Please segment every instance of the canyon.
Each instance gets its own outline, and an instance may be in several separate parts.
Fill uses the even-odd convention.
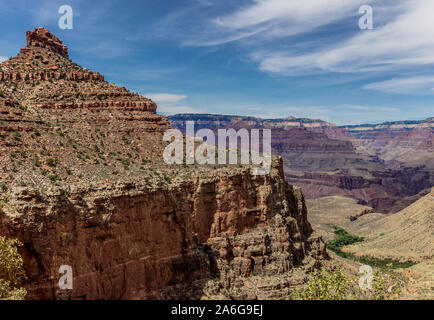
[[[307,211],[302,190],[285,182],[284,167],[281,157],[274,157],[269,175],[255,176],[251,166],[226,166],[166,165],[163,160],[163,133],[172,127],[167,117],[157,114],[157,105],[151,100],[105,81],[104,76],[80,66],[70,60],[67,47],[44,27],[27,32],[27,44],[18,55],[0,64],[0,236],[19,239],[23,244],[21,248],[27,279],[24,285],[28,299],[197,299],[205,296],[218,297],[224,292],[231,292],[232,297],[242,299],[271,298],[286,298],[292,286],[303,282],[307,272],[321,267],[328,259],[325,243],[313,230],[307,219]],[[74,281],[72,290],[61,290],[58,285],[61,265],[71,265]],[[299,274],[287,280],[289,271]]]
[[[283,156],[286,180],[290,183],[301,187],[307,199],[331,196],[342,196],[351,197],[363,204],[372,207],[378,212],[397,212],[427,193],[434,184],[434,154],[432,144],[434,123],[431,118],[423,121],[388,123],[380,125],[345,126],[339,127],[324,121],[290,117],[283,119],[265,119],[238,116],[201,114],[181,114],[168,117],[173,126],[183,131],[185,121],[194,121],[197,129],[204,128],[215,130],[219,128],[248,129],[259,128],[263,129],[268,128],[272,130],[272,152]]]
[[[20,249],[27,278],[23,285],[27,291],[27,299],[89,300],[108,299],[288,299],[295,288],[306,285],[315,270],[343,265],[356,275],[358,265],[343,261],[327,251],[325,242],[334,239],[331,226],[337,224],[369,239],[359,247],[345,248],[351,252],[387,256],[417,258],[419,263],[408,272],[422,272],[424,280],[432,266],[432,253],[433,119],[369,125],[339,127],[325,121],[290,117],[283,119],[264,119],[240,116],[185,114],[166,117],[158,113],[156,102],[107,81],[102,74],[82,67],[70,60],[68,47],[47,29],[37,28],[26,33],[26,45],[17,56],[0,63],[0,236],[18,239],[23,245]],[[255,176],[254,165],[167,165],[163,159],[164,150],[169,143],[162,138],[167,130],[176,128],[184,132],[186,121],[194,121],[196,129],[271,129],[273,157],[269,174]],[[66,290],[59,288],[59,267],[69,265],[73,272],[73,288]]]
[[[391,167],[398,167],[403,164],[409,167],[424,167],[428,170],[432,170],[434,166],[433,152],[434,128],[434,118],[427,118],[429,119],[418,121],[405,121],[391,122],[375,125],[369,125],[347,126],[341,128],[345,130],[353,137],[353,142],[356,147],[361,150],[376,155],[385,161]]]

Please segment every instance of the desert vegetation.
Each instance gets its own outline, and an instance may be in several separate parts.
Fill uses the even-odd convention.
[[[389,269],[379,269],[373,274],[372,289],[361,289],[359,286],[359,277],[355,276],[352,277],[345,274],[343,266],[335,268],[323,268],[313,272],[312,277],[304,287],[300,288],[295,288],[290,295],[290,300],[393,300],[401,298],[402,289],[404,282],[403,278]]]
[[[19,286],[26,277],[23,268],[23,260],[17,249],[22,245],[17,239],[7,239],[0,236],[0,299],[17,300],[23,300],[27,294],[26,289]]]
[[[349,234],[346,230],[338,226],[334,226],[335,239],[331,241],[327,244],[328,249],[334,252],[338,255],[344,258],[354,260],[367,265],[374,267],[389,269],[407,268],[412,266],[416,264],[416,263],[410,260],[404,261],[397,260],[390,258],[381,258],[369,256],[356,256],[352,253],[342,251],[342,247],[364,241],[365,238]]]

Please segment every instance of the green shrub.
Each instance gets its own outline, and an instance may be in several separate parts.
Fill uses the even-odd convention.
[[[6,239],[0,236],[0,299],[24,300],[26,293],[27,293],[25,289],[20,287],[21,282],[26,279],[25,273],[23,269],[23,260],[17,249],[22,245],[18,240],[12,239]]]
[[[125,159],[121,159],[121,162],[124,167],[125,170],[128,170],[130,165],[130,161]]]
[[[349,292],[351,280],[343,273],[343,267],[333,270],[319,269],[312,274],[313,278],[307,284],[306,288],[302,289],[297,288],[291,292],[290,297],[291,300],[347,300]]]
[[[6,184],[2,182],[1,184],[0,182],[0,190],[1,192],[5,192],[9,189],[8,188]]]
[[[59,181],[59,176],[56,174],[51,174],[53,175],[49,175],[48,178],[53,182],[57,181],[58,179]]]
[[[54,158],[47,158],[46,160],[46,164],[51,167],[56,167],[58,163],[58,159]]]
[[[171,182],[171,178],[166,175],[166,173],[164,173],[163,176],[164,180],[168,183],[170,184]]]
[[[289,297],[292,300],[386,300],[399,299],[401,296],[401,289],[405,282],[395,273],[389,270],[380,269],[375,271],[372,276],[372,289],[361,289],[358,283],[359,275],[352,278],[345,275],[342,267],[331,269],[327,269],[323,268],[312,273],[312,277],[303,288],[294,288]]]
[[[374,257],[366,256],[357,257],[350,253],[343,252],[341,249],[345,246],[364,241],[364,238],[352,235],[342,228],[337,226],[334,226],[335,239],[331,241],[327,244],[327,248],[343,258],[354,260],[367,265],[374,267],[390,269],[403,268],[407,268],[417,264],[412,261],[407,261],[403,262],[389,258],[383,259],[378,258]]]
[[[359,261],[361,263],[375,267],[386,269],[408,268],[418,263],[415,262],[410,260],[406,261],[401,261],[390,258],[381,259],[379,258],[368,256],[353,257],[355,256],[351,257],[355,260]]]
[[[349,234],[347,231],[340,227],[336,226],[334,226],[335,239],[331,241],[327,244],[327,248],[331,250],[339,255],[343,254],[341,250],[344,246],[353,244],[355,243],[364,241],[363,237],[354,236]]]
[[[15,133],[14,131],[13,138],[14,140],[20,142],[21,140],[21,135],[17,130]]]

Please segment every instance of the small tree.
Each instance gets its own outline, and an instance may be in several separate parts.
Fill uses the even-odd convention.
[[[23,245],[16,239],[7,239],[0,236],[0,299],[24,300],[26,294],[26,290],[20,286],[21,282],[26,278],[23,268],[23,260],[17,249]]]
[[[371,290],[362,290],[358,284],[358,276],[352,278],[345,275],[343,271],[343,265],[337,268],[327,269],[323,268],[312,273],[312,277],[303,288],[294,288],[290,294],[289,299],[294,300],[392,300],[401,298],[401,289],[404,285],[403,280],[399,279],[398,275],[390,270],[379,269],[373,275],[373,285]]]
[[[301,290],[297,288],[292,291],[290,297],[291,300],[346,300],[348,297],[348,293],[351,285],[351,281],[343,272],[343,268],[341,267],[333,270],[320,269],[313,272],[312,276],[313,278],[308,282],[307,287]]]

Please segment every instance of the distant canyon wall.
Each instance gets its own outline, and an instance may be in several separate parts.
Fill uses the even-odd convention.
[[[408,205],[421,192],[434,186],[434,154],[432,146],[433,130],[432,119],[416,122],[393,123],[373,126],[358,126],[338,127],[324,121],[318,120],[289,118],[281,119],[265,119],[238,116],[182,114],[168,117],[171,124],[184,131],[185,121],[195,121],[196,129],[207,128],[216,131],[222,128],[272,129],[272,148],[274,153],[282,155],[287,181],[302,188],[307,198],[314,198],[333,195],[349,196],[382,212],[396,212]]]

